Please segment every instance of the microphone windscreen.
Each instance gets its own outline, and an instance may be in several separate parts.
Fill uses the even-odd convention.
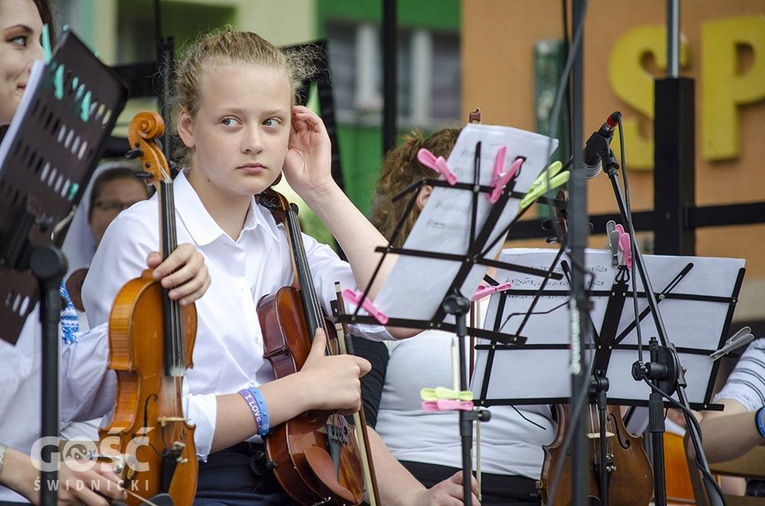
[[[586,163],[584,165],[584,170],[586,179],[592,179],[599,175],[602,169],[602,164],[599,159],[597,165],[590,165]]]

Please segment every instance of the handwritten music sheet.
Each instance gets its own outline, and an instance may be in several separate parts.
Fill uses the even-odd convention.
[[[558,147],[558,141],[542,135],[504,126],[469,124],[463,128],[447,162],[452,171],[456,173],[459,182],[473,183],[476,163],[479,162],[479,184],[491,185],[497,151],[503,146],[507,147],[503,171],[507,171],[520,155],[526,158],[516,182],[515,191],[526,192],[548,163],[548,155]],[[432,321],[461,266],[461,262],[439,259],[399,255],[392,271],[374,302],[388,317]],[[471,241],[470,233],[473,214],[472,191],[436,186],[405,243],[403,248],[419,251],[466,255]],[[519,200],[511,196],[494,228],[489,244],[509,225],[519,212]],[[461,293],[469,299],[475,292],[486,271],[486,266],[474,265],[461,287]],[[483,192],[478,198],[475,222],[479,231],[493,206]],[[486,258],[494,259],[505,242],[502,237],[486,254]],[[480,142],[480,157],[476,158],[476,146]]]

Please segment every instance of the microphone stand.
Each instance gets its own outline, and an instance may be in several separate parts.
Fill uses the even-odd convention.
[[[689,418],[690,406],[685,389],[687,384],[683,370],[680,366],[675,347],[668,339],[663,320],[659,312],[654,290],[644,264],[642,254],[637,243],[630,212],[627,208],[625,199],[618,180],[618,165],[614,153],[606,143],[601,158],[603,169],[611,181],[621,217],[630,235],[633,263],[636,267],[644,288],[648,305],[658,333],[658,341],[652,337],[649,347],[650,363],[635,362],[632,373],[637,382],[645,378],[652,380],[662,380],[669,396],[676,390],[679,402],[685,407],[684,414]],[[649,399],[649,431],[651,435],[652,452],[652,463],[654,475],[654,505],[659,506],[667,506],[663,434],[665,430],[662,398],[660,393],[652,389]],[[701,445],[701,438],[696,425],[689,420],[686,428],[697,452],[697,461],[703,467],[704,483],[712,506],[717,506],[725,504],[718,488],[709,481],[709,466]]]

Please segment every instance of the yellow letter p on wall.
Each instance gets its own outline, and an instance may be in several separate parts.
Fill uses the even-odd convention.
[[[738,157],[740,150],[740,136],[737,106],[765,99],[765,17],[748,16],[707,22],[702,27],[702,115],[702,157],[707,160],[722,160]],[[751,58],[746,58],[744,49],[751,49]]]

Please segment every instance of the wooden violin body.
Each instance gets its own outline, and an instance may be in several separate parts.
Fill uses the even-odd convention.
[[[652,473],[651,466],[642,445],[642,437],[629,434],[623,422],[619,406],[608,406],[606,414],[607,476],[608,504],[622,506],[644,506],[650,503],[652,495]],[[573,452],[570,446],[564,453],[563,445],[569,430],[570,405],[556,405],[558,429],[553,443],[544,447],[545,457],[542,470],[542,478],[537,485],[544,504],[567,506],[572,504]],[[601,499],[600,466],[601,445],[599,424],[594,422],[588,427],[587,482],[587,496],[593,498]],[[554,498],[549,496],[557,465],[563,465],[562,471],[556,482]]]
[[[277,480],[291,497],[302,504],[358,505],[362,501],[365,489],[363,466],[355,433],[344,417],[332,411],[309,411],[274,427],[265,439],[267,454]],[[286,225],[295,257],[295,267],[300,287],[286,286],[260,300],[257,309],[264,340],[264,356],[272,365],[277,379],[300,370],[308,357],[315,329],[319,326],[324,329],[329,345],[328,353],[338,353],[335,329],[328,324],[318,304],[303,247],[297,218],[282,195],[271,192],[264,196],[275,200],[280,208],[271,212]]]
[[[282,487],[301,503],[309,505],[331,497],[329,504],[360,504],[364,493],[363,471],[359,448],[353,430],[344,417],[331,411],[310,411],[275,427],[265,441],[268,457],[277,464],[274,471]],[[309,333],[304,320],[299,290],[293,287],[283,287],[277,292],[262,299],[258,307],[261,326],[272,341],[282,341],[284,346],[269,346],[264,355],[272,363],[277,379],[301,369],[310,351]],[[331,458],[330,441],[338,441],[340,467],[336,471]]]
[[[192,367],[192,353],[196,332],[197,316],[194,304],[183,306],[169,298],[166,291],[147,269],[140,277],[127,282],[118,293],[111,310],[109,322],[110,367],[117,373],[117,396],[113,417],[108,427],[100,430],[101,448],[110,448],[101,458],[113,461],[115,470],[123,478],[130,506],[144,505],[144,500],[161,493],[170,493],[174,506],[191,506],[196,492],[198,468],[194,439],[194,428],[185,417],[182,408],[182,383],[186,369]],[[166,258],[177,247],[172,180],[164,155],[154,139],[162,135],[165,127],[157,113],[139,113],[130,123],[128,135],[131,147],[139,152],[143,169],[158,188],[160,242],[162,258]]]
[[[107,441],[109,447],[125,458],[124,466],[125,487],[140,497],[148,498],[163,492],[171,494],[175,506],[192,504],[196,489],[198,466],[194,442],[194,426],[189,424],[184,417],[180,400],[174,393],[181,391],[182,377],[171,377],[164,374],[162,304],[162,288],[148,270],[141,277],[131,280],[118,293],[110,315],[109,328],[110,357],[108,366],[117,372],[117,402],[110,426],[99,430],[101,442]],[[196,307],[190,304],[182,309],[185,367],[191,367],[196,325]],[[126,503],[137,506],[144,502],[131,494]]]

